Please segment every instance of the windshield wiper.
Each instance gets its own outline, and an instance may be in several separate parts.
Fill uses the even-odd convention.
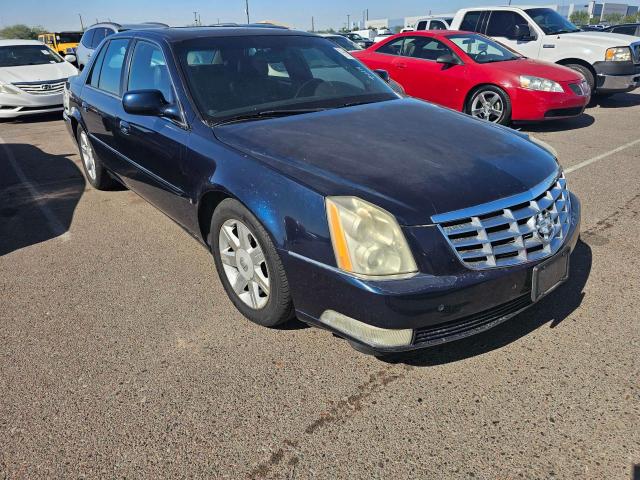
[[[212,126],[219,126],[248,121],[271,118],[275,118],[293,115],[318,112],[327,110],[327,108],[303,108],[299,109],[288,109],[268,110],[245,113],[216,122],[212,122]]]

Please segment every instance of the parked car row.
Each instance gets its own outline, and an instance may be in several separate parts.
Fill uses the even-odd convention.
[[[276,326],[296,317],[348,339],[357,349],[376,354],[428,347],[478,333],[509,319],[541,299],[569,278],[569,257],[580,232],[580,202],[570,191],[552,148],[524,134],[394,93],[385,82],[330,39],[284,29],[232,28],[141,29],[117,33],[103,40],[82,72],[66,83],[64,117],[72,138],[77,141],[87,181],[97,189],[109,189],[117,182],[141,195],[192,234],[210,250],[225,291],[241,313],[262,326]],[[514,53],[479,34],[459,33],[460,38],[436,38],[471,65],[477,42],[492,42],[507,56]],[[404,34],[401,49],[429,50]],[[421,32],[420,41],[434,41],[433,32]],[[508,61],[529,62],[518,57]]]

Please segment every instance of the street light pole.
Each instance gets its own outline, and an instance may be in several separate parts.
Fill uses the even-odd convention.
[[[347,14],[347,29],[349,32],[350,28],[350,14]]]
[[[249,5],[248,0],[245,0],[245,7],[247,20],[247,24],[251,23],[250,22]]]

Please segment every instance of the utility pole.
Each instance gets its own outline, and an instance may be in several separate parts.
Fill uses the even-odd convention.
[[[349,32],[351,28],[350,27],[350,14],[347,14],[347,29]]]
[[[199,13],[195,11],[193,12],[194,14],[194,23],[197,27],[198,23],[198,19],[197,14]]]
[[[84,30],[83,20],[81,15],[79,12],[79,17],[81,25],[81,29],[84,33],[85,28]]]
[[[198,13],[198,22],[199,26],[202,26],[201,17],[200,13],[199,15]]]
[[[314,19],[313,15],[311,18],[311,31],[314,32],[315,32]]]
[[[251,23],[250,22],[249,4],[248,0],[245,0],[245,7],[247,20],[247,24]]]

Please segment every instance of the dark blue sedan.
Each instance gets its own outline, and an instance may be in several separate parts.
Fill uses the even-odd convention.
[[[173,219],[211,251],[224,288],[237,308],[249,319],[264,326],[277,326],[293,317],[330,330],[352,342],[359,349],[377,353],[413,349],[446,342],[486,330],[529,307],[568,278],[570,254],[579,236],[580,210],[551,148],[518,133],[417,100],[401,98],[376,74],[329,41],[311,34],[274,28],[158,29],[119,33],[104,40],[81,75],[70,79],[65,92],[65,117],[70,132],[77,141],[88,181],[98,190],[124,184]]]

